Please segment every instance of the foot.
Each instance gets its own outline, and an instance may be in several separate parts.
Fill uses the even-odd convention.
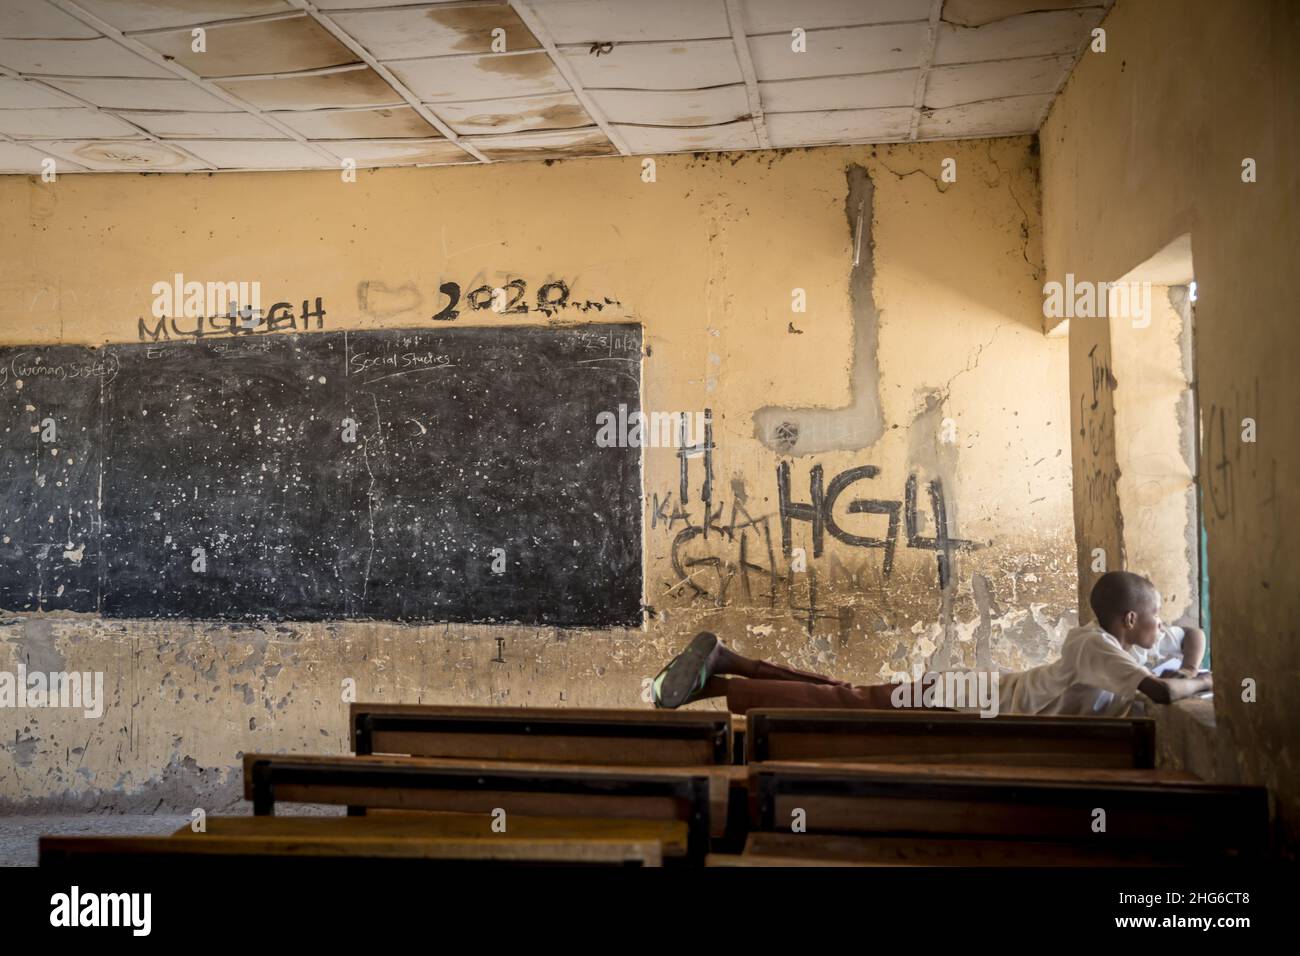
[[[655,678],[652,686],[655,708],[674,709],[691,702],[699,696],[712,674],[721,644],[715,634],[701,631],[691,642],[686,649],[666,665]]]

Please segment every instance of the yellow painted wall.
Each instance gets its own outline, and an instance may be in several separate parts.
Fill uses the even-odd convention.
[[[1162,616],[1169,622],[1199,623],[1198,532],[1191,449],[1183,446],[1194,439],[1195,417],[1191,412],[1190,369],[1185,369],[1182,343],[1183,319],[1170,300],[1169,286],[1150,286],[1150,311],[1140,318],[1110,316],[1113,373],[1119,384],[1115,392],[1115,452],[1120,474],[1118,489],[1120,510],[1124,520],[1125,554],[1129,568],[1145,575],[1156,584],[1163,597]]]
[[[354,677],[361,699],[527,705],[641,706],[642,685],[694,630],[709,626],[740,648],[865,682],[936,663],[1027,666],[1051,657],[1073,619],[1076,583],[1071,514],[1067,341],[1042,334],[1037,153],[1030,138],[875,149],[867,147],[660,158],[654,183],[643,182],[640,158],[362,173],[353,185],[330,173],[62,177],[55,185],[17,176],[0,180],[0,343],[135,341],[154,283],[179,272],[192,279],[261,281],[265,301],[323,298],[326,328],[430,327],[444,280],[471,287],[522,277],[530,289],[562,277],[576,298],[620,303],[598,312],[567,311],[562,321],[637,321],[645,328],[644,405],[650,411],[714,410],[715,521],[730,527],[733,503],[742,500],[754,526],[687,542],[683,554],[716,560],[685,586],[673,570],[679,461],[671,448],[645,452],[646,603],[655,609],[644,630],[594,631],[353,623],[236,627],[206,623],[107,621],[71,615],[10,616],[0,632],[0,665],[105,671],[111,702],[102,722],[54,711],[0,712],[0,797],[9,804],[37,800],[146,806],[229,799],[236,753],[255,749],[342,752],[348,748],[340,683]],[[826,478],[867,463],[881,470],[841,499],[836,517],[848,531],[884,536],[885,518],[846,513],[850,496],[902,501],[909,474],[919,478],[919,537],[934,537],[927,482],[942,479],[951,534],[979,545],[957,555],[948,591],[939,589],[935,551],[909,547],[902,529],[891,577],[882,574],[882,553],[827,540],[825,555],[813,559],[807,526],[796,523],[794,546],[809,548],[808,573],[793,574],[780,552],[775,470],[789,460],[794,498],[807,501],[810,468],[820,463]],[[855,253],[873,267],[879,347],[863,360],[878,374],[881,437],[870,446],[783,457],[756,437],[754,412],[768,406],[847,406],[855,329],[849,278]],[[749,534],[751,562],[766,521],[777,552],[778,587],[758,574],[747,599],[737,569],[740,536]],[[875,186],[862,244],[846,198],[852,165],[865,166]],[[944,157],[957,159],[957,182],[937,180]],[[478,311],[458,324],[504,324],[502,317]],[[703,519],[697,492],[683,509],[696,527]],[[794,288],[806,290],[807,313],[790,311]],[[702,464],[693,459],[690,485],[699,491]],[[505,663],[492,663],[502,636]]]
[[[1050,279],[1071,273],[1094,281],[1115,280],[1189,232],[1198,289],[1196,332],[1210,574],[1210,598],[1221,777],[1270,785],[1278,799],[1279,816],[1293,845],[1300,830],[1300,754],[1297,750],[1295,701],[1300,690],[1300,652],[1295,623],[1300,607],[1297,473],[1300,449],[1295,440],[1295,413],[1300,404],[1294,286],[1300,200],[1300,110],[1300,6],[1283,0],[1223,4],[1212,0],[1120,0],[1105,22],[1107,52],[1085,54],[1041,130],[1045,265]],[[1105,324],[1074,320],[1070,325],[1071,397],[1082,594],[1092,582],[1089,548],[1120,549],[1120,513],[1114,495],[1115,453],[1111,387],[1103,387],[1097,409],[1092,408],[1094,372],[1100,358],[1108,365],[1111,345]],[[1241,442],[1241,421],[1249,416],[1258,422],[1258,442]],[[1258,182],[1242,183],[1242,161],[1250,157],[1258,164]],[[1244,700],[1243,681],[1255,682],[1256,700]]]

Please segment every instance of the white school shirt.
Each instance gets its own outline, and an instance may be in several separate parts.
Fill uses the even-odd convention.
[[[1124,648],[1119,640],[1094,623],[1072,629],[1063,642],[1060,659],[1020,672],[1002,673],[999,685],[999,711],[1008,714],[1123,717],[1131,713],[1139,683],[1153,674],[1134,654]]]
[[[1169,671],[1176,670],[1182,666],[1183,654],[1183,645],[1186,632],[1185,628],[1175,625],[1169,625],[1164,628],[1158,641],[1149,651],[1135,646],[1131,650],[1136,660],[1151,670],[1155,675],[1162,675]]]

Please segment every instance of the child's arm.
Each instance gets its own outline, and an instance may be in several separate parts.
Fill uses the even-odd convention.
[[[1167,704],[1213,688],[1212,674],[1208,674],[1198,677],[1179,677],[1165,678],[1152,676],[1143,679],[1137,688],[1156,703]]]
[[[1199,628],[1188,626],[1184,628],[1184,636],[1182,646],[1182,661],[1179,671],[1179,676],[1190,677],[1195,677],[1199,672],[1203,661],[1206,644],[1205,633]]]

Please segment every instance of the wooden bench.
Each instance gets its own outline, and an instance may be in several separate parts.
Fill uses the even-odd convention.
[[[764,861],[790,860],[808,866],[814,861],[871,866],[1019,867],[1072,867],[1166,866],[1181,862],[1178,854],[1162,854],[1138,847],[1104,848],[1075,843],[942,837],[859,837],[850,835],[782,832],[756,832],[749,835],[741,860],[752,856]],[[754,865],[780,865],[762,862]]]
[[[701,858],[708,849],[712,818],[709,768],[617,768],[476,762],[396,757],[329,757],[247,754],[244,759],[244,792],[257,816],[273,815],[278,801],[343,805],[355,814],[370,808],[488,814],[498,809],[505,810],[507,822],[517,816],[630,819],[679,821],[686,824],[688,855]]]
[[[733,763],[731,717],[727,712],[658,711],[654,710],[550,709],[522,707],[453,707],[418,705],[352,703],[350,710],[353,746],[356,755],[378,754],[604,765],[670,766],[724,765]]]
[[[1163,771],[1120,771],[1095,768],[1027,768],[1000,766],[909,766],[886,764],[767,763],[751,766],[757,831],[791,833],[795,810],[802,810],[807,832],[863,836],[952,837],[1082,844],[1107,851],[1156,849],[1161,857],[1188,851],[1203,857],[1252,856],[1262,852],[1267,842],[1268,797],[1264,788],[1215,785],[1188,780],[1188,775]],[[1105,811],[1105,831],[1094,831],[1097,809]]]
[[[1032,717],[1012,715],[984,718],[970,712],[754,709],[747,714],[747,758],[749,762],[812,760],[957,764],[961,763],[1080,767],[1149,768],[1155,766],[1154,720],[1087,717]]]
[[[59,866],[163,864],[170,870],[179,865],[223,865],[264,868],[266,864],[294,864],[314,869],[331,862],[352,865],[368,862],[437,864],[605,866],[662,866],[663,855],[658,843],[608,839],[540,840],[503,835],[498,839],[409,838],[405,839],[283,839],[248,836],[220,836],[191,840],[158,836],[44,836],[40,841],[40,866]]]

